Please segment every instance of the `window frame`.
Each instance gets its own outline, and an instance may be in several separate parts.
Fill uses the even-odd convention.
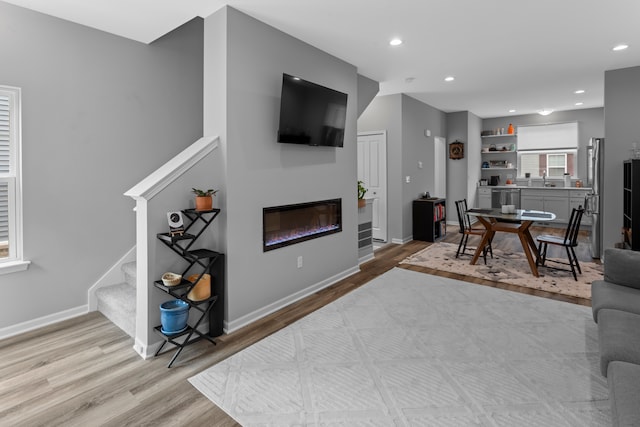
[[[547,162],[544,168],[547,173],[547,179],[562,179],[562,176],[549,176],[549,166],[548,155],[565,155],[565,173],[569,166],[568,156],[573,155],[574,162],[572,178],[578,177],[579,173],[579,166],[577,160],[578,152],[578,148],[566,148],[562,149],[550,149],[528,150],[518,151],[517,156],[517,178],[525,178],[522,163],[522,155],[545,155],[547,158]],[[540,176],[532,174],[531,178],[537,178]]]
[[[15,87],[0,85],[0,94],[9,98],[9,173],[0,173],[0,181],[6,182],[8,186],[9,256],[4,258],[0,258],[0,274],[6,274],[26,270],[30,262],[24,260],[23,233],[23,209],[22,186],[22,131],[21,88]]]

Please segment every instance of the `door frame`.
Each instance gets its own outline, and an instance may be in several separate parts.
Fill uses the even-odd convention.
[[[384,184],[385,188],[384,195],[384,220],[385,224],[384,229],[384,239],[374,239],[374,242],[380,242],[388,243],[389,241],[388,200],[388,164],[387,141],[387,130],[375,130],[373,131],[367,131],[357,132],[357,137],[363,136],[380,135],[384,138],[384,146],[385,158],[382,166],[384,175]]]

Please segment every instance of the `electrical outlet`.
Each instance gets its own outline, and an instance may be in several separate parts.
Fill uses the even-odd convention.
[[[297,259],[297,268],[302,268],[303,266],[303,258],[302,256],[298,256]]]

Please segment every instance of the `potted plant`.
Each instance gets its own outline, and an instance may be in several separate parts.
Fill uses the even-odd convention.
[[[210,189],[206,190],[202,190],[194,188],[192,188],[192,192],[196,195],[195,202],[195,210],[200,211],[211,210],[213,205],[212,201],[212,197],[216,194],[218,190]]]
[[[368,190],[363,186],[363,182],[362,181],[358,181],[358,207],[361,208],[365,206],[366,206],[366,201],[364,198],[364,196]]]

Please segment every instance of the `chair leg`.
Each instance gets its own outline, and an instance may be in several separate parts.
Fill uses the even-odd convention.
[[[575,262],[577,270],[578,270],[579,274],[582,274],[581,268],[577,257],[576,255],[573,247],[570,248],[573,255],[573,258]]]
[[[570,249],[572,248],[568,247],[565,247],[567,253],[567,257],[569,260],[569,262],[574,279],[575,280],[577,281],[577,278],[575,266],[573,261]]]
[[[492,244],[492,239],[493,238],[489,239],[488,244],[488,250],[492,259],[493,259]]]
[[[465,238],[465,234],[462,234],[461,239],[459,243],[458,248],[456,254],[456,258],[458,258],[460,253],[463,242]]]
[[[465,234],[465,236],[463,248],[462,253],[466,253],[467,244],[468,242],[469,234]]]

